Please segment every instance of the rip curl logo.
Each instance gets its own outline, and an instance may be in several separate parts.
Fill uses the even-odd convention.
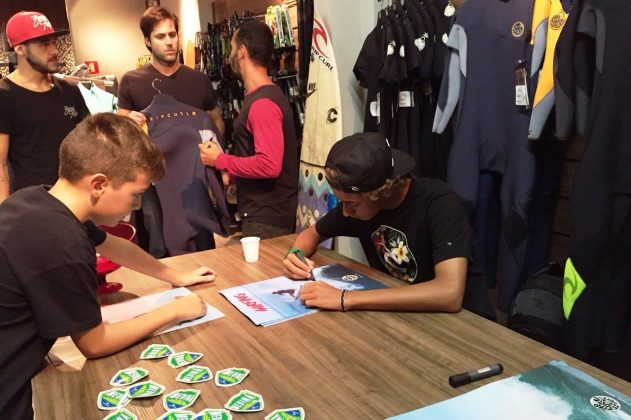
[[[70,116],[71,119],[78,117],[78,113],[74,106],[64,106],[64,116]]]
[[[596,408],[605,411],[616,411],[620,410],[621,406],[619,402],[611,397],[605,396],[593,396],[590,400],[590,404]]]
[[[516,21],[512,26],[511,31],[513,37],[517,38],[521,37],[524,33],[525,31],[525,27],[524,23],[520,21]]]
[[[52,30],[52,26],[48,19],[46,17],[42,15],[37,15],[39,16],[32,16],[33,22],[33,27],[36,28],[42,26],[44,30],[48,28]]]

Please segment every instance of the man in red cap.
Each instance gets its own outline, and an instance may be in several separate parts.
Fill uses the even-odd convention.
[[[47,18],[42,13],[22,11],[11,17],[6,26],[7,38],[17,57],[18,68],[6,77],[0,80],[0,203],[11,193],[27,186],[43,184],[52,184],[56,181],[59,163],[58,152],[62,140],[89,112],[78,88],[50,76],[59,70],[59,54],[55,42],[57,37],[68,33],[68,30],[55,30]],[[9,179],[9,165],[12,173]]]

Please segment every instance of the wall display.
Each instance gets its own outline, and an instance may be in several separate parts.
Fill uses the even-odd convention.
[[[319,15],[315,13],[313,23],[311,54],[311,61],[309,69],[305,120],[301,153],[299,189],[299,200],[297,214],[297,230],[301,231],[314,223],[328,211],[330,198],[333,193],[324,175],[324,164],[329,151],[333,144],[342,137],[341,99],[337,67],[329,34]]]

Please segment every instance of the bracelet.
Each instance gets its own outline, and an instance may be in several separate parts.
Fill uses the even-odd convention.
[[[301,249],[293,247],[292,246],[285,256],[286,259],[288,255],[292,254],[296,254],[300,255],[304,258],[305,257],[304,253]]]
[[[346,309],[344,304],[344,300],[345,294],[347,290],[346,289],[342,290],[342,291],[340,299],[341,309],[342,312],[346,312]]]

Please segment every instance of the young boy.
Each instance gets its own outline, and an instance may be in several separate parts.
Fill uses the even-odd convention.
[[[96,294],[97,280],[95,267],[97,252],[122,265],[178,286],[186,286],[214,280],[214,271],[206,266],[186,273],[170,269],[132,243],[104,232],[96,224],[114,225],[133,209],[139,208],[142,192],[164,175],[164,159],[158,148],[130,118],[103,113],[88,117],[69,133],[61,144],[59,178],[53,186],[28,187],[16,192],[0,205],[0,344],[0,418],[29,418],[33,417],[31,378],[43,368],[45,356],[58,337],[69,335],[82,353],[89,358],[97,358],[117,352],[148,336],[164,326],[205,315],[206,307],[202,299],[194,294],[177,300],[159,309],[128,321],[107,325],[103,324]]]

